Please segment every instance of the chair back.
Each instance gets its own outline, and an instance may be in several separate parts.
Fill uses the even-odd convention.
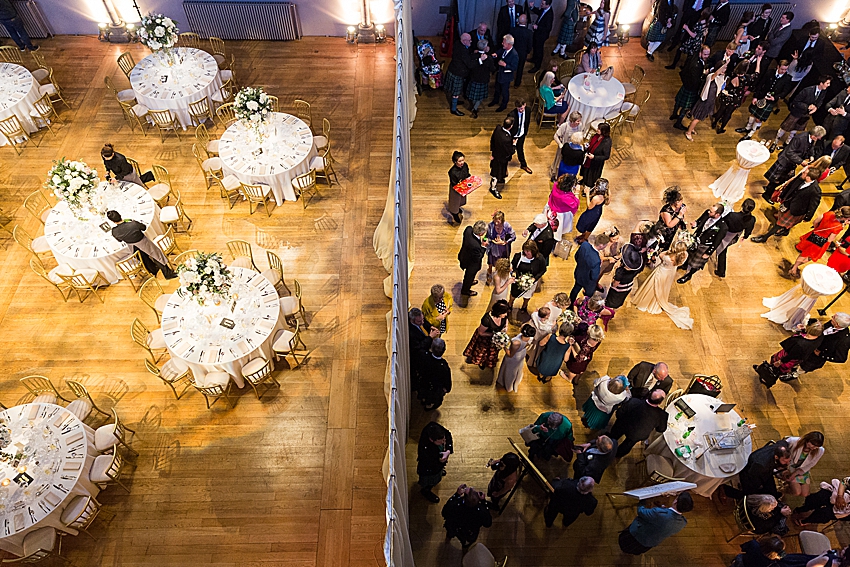
[[[152,355],[151,349],[148,344],[148,338],[150,334],[149,330],[139,318],[135,318],[131,325],[131,335],[134,342],[146,350]]]
[[[36,111],[42,119],[46,121],[49,117],[58,115],[57,114],[47,93],[40,98],[32,103]]]
[[[166,168],[158,164],[153,164],[151,168],[155,180],[157,184],[162,183],[167,185],[171,188],[170,176]]]
[[[133,278],[137,276],[142,276],[153,277],[145,267],[141,257],[140,251],[136,250],[132,255],[115,263],[116,268],[121,274],[127,278]]]
[[[191,249],[183,252],[174,258],[174,264],[175,268],[183,264],[185,260],[191,257],[195,257],[200,251],[196,249]]]
[[[643,68],[639,65],[635,65],[630,78],[629,82],[637,89],[640,85],[645,77],[645,72]]]
[[[37,256],[32,246],[33,238],[23,229],[17,224],[13,229],[13,237],[16,242],[36,257]]]
[[[144,361],[146,369],[152,374],[159,378],[163,378],[160,369],[153,362],[146,358]]]
[[[258,385],[267,379],[271,375],[272,369],[272,364],[270,359],[265,361],[265,364],[261,368],[254,372],[249,374],[243,374],[243,378],[254,385]]]
[[[244,183],[241,183],[243,193],[248,200],[254,202],[264,202],[264,196],[262,187],[260,185],[256,185]]]
[[[148,113],[155,124],[161,129],[177,129],[177,123],[175,115],[169,109],[161,110],[155,110],[151,109]]]
[[[168,226],[167,230],[161,237],[156,239],[155,243],[160,250],[167,256],[173,253],[178,247],[172,226]]]
[[[37,219],[44,224],[42,217],[47,210],[51,208],[50,203],[41,191],[36,190],[27,197],[24,202],[25,208]]]
[[[10,63],[14,63],[19,65],[23,65],[23,61],[21,55],[21,51],[17,47],[13,46],[4,46],[0,48],[0,61]]]
[[[213,54],[217,54],[225,57],[225,44],[223,40],[212,35],[209,39],[210,44]]]
[[[279,112],[279,99],[277,96],[271,95],[267,95],[271,107],[271,111],[274,112]]]
[[[210,136],[205,124],[202,122],[196,127],[195,136],[196,140],[205,150],[210,140]]]
[[[29,140],[29,135],[24,130],[17,116],[13,114],[7,118],[0,121],[0,131],[11,143],[15,145],[17,152],[17,144],[21,143],[22,140]]]
[[[213,119],[209,102],[208,97],[204,97],[188,104],[189,112],[190,116],[196,121],[203,126],[203,123],[206,118]]]
[[[165,294],[164,293],[158,281],[154,278],[150,278],[142,284],[139,290],[139,296],[142,301],[152,309],[156,310],[156,302],[158,298]]]
[[[179,34],[179,39],[178,44],[179,46],[195,48],[196,49],[200,49],[200,39],[198,34],[193,32],[184,32]]]
[[[298,176],[293,180],[293,184],[302,192],[311,190],[316,188],[316,173],[315,169],[311,169],[306,173]]]
[[[323,118],[323,133],[324,137],[328,140],[328,144],[329,146],[330,138],[331,124],[329,120],[327,118]]]
[[[267,250],[267,258],[270,269],[277,271],[281,280],[283,278],[283,274],[284,268],[283,263],[279,256],[273,252]]]
[[[234,260],[238,259],[240,257],[246,257],[250,259],[252,264],[254,264],[251,244],[249,242],[242,240],[233,240],[226,243],[227,248]]]
[[[682,397],[685,393],[683,389],[679,388],[670,392],[664,399],[661,405],[661,409],[665,409],[675,402],[678,398]]]
[[[36,396],[43,394],[52,394],[63,399],[60,395],[58,391],[52,383],[47,377],[39,375],[31,375],[20,379],[20,381],[29,392]]]
[[[46,61],[42,53],[37,52],[33,51],[30,51],[30,54],[39,69],[48,69],[48,66],[46,65]]]
[[[125,52],[120,55],[117,60],[118,66],[122,70],[129,80],[131,71],[132,71],[136,64],[134,58],[130,52]]]
[[[226,128],[237,120],[236,114],[233,102],[226,102],[217,108],[216,114],[223,126]]]
[[[63,282],[59,284],[51,279],[47,270],[39,258],[35,255],[30,258],[30,266],[32,271],[57,289],[60,293],[65,301],[67,301],[70,291],[65,283]],[[68,295],[65,294],[67,290]]]
[[[576,67],[580,66],[581,64],[581,59],[586,50],[585,48],[580,48],[574,55],[574,59]]]
[[[141,178],[142,173],[141,170],[139,163],[134,159],[133,158],[125,157],[126,161],[132,166],[136,174]]]
[[[219,97],[222,100],[216,102],[224,103],[233,102],[234,96],[235,84],[231,78],[225,80],[222,84],[222,86],[218,93]],[[213,100],[215,100],[215,95],[213,95]]]
[[[121,475],[124,462],[124,458],[121,452],[116,447],[113,451],[112,460],[108,468],[103,472],[107,477],[114,481],[118,481]]]
[[[294,104],[293,114],[305,122],[306,122],[308,126],[312,126],[312,120],[311,107],[310,103],[300,99],[295,99]]]
[[[736,507],[733,514],[736,522],[742,533],[751,532],[755,530],[749,516],[747,506],[747,497],[746,495]]]
[[[117,88],[115,86],[110,76],[105,76],[104,78],[104,82],[109,91],[115,96],[117,97],[119,92]]]
[[[114,420],[112,433],[115,438],[122,443],[126,445],[126,433],[127,429],[121,421],[114,407],[111,410]]]
[[[89,401],[93,404],[93,400],[86,388],[82,383],[75,381],[65,379],[66,384],[75,396],[80,399],[85,399]]]
[[[639,116],[643,111],[650,98],[651,94],[648,89],[643,100],[637,107],[637,112],[633,114],[630,112],[625,121],[633,124],[636,123]]]
[[[576,63],[575,59],[566,59],[559,65],[557,75],[558,80],[562,82],[560,83],[566,84],[566,81],[563,79],[569,79],[574,73],[576,67]]]
[[[75,518],[65,524],[67,527],[81,531],[85,531],[93,522],[97,516],[100,510],[100,504],[91,496],[78,496],[81,498],[85,498],[86,502],[83,508]]]

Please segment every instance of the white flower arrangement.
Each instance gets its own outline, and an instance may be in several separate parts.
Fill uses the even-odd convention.
[[[179,30],[175,21],[161,14],[151,13],[149,15],[142,18],[141,26],[138,31],[139,41],[155,52],[164,49],[168,49],[175,46],[179,37]]]
[[[557,322],[559,328],[563,323],[568,323],[574,326],[578,324],[581,320],[577,313],[571,309],[565,309],[559,316]]]
[[[524,292],[531,288],[534,284],[536,280],[532,274],[528,273],[522,273],[516,280],[516,285],[520,291]]]
[[[178,295],[182,297],[189,296],[193,297],[201,306],[208,300],[224,299],[228,298],[232,280],[232,275],[229,269],[224,263],[221,255],[217,253],[209,253],[199,252],[194,256],[189,258],[177,267],[179,278],[180,286],[177,290]]]
[[[0,423],[0,449],[4,449],[8,447],[12,442],[12,436],[11,431],[5,423]]]
[[[492,343],[499,349],[505,348],[510,345],[511,341],[510,337],[505,331],[500,331],[493,334]]]
[[[673,240],[672,244],[676,244],[677,242],[681,242],[685,243],[688,249],[694,249],[696,246],[696,240],[693,234],[684,229],[680,229]]]
[[[269,118],[272,112],[272,103],[269,97],[261,88],[255,87],[243,87],[236,95],[234,99],[234,109],[236,117],[247,124],[257,126]]]
[[[63,158],[56,162],[49,172],[45,185],[57,198],[66,202],[72,210],[78,210],[89,204],[92,196],[99,184],[97,172],[82,161],[67,161]]]

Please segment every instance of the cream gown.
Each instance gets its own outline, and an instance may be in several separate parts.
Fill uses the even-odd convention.
[[[677,307],[668,301],[669,293],[676,278],[677,267],[673,263],[669,256],[664,254],[660,264],[651,272],[649,276],[631,297],[631,301],[637,309],[653,314],[666,313],[679,328],[686,329],[692,329],[693,321],[688,307]]]
[[[508,392],[517,392],[519,384],[522,380],[524,371],[524,364],[528,342],[524,341],[522,335],[516,335],[511,341],[520,341],[520,346],[516,353],[512,356],[505,356],[502,360],[497,379],[497,384],[503,385]]]

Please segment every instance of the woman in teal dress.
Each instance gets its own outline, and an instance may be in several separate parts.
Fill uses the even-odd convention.
[[[560,371],[561,365],[568,359],[576,340],[571,336],[574,330],[574,326],[569,323],[564,323],[559,326],[557,337],[555,332],[541,340],[539,347],[541,350],[537,360],[538,380],[543,383],[548,383]]]

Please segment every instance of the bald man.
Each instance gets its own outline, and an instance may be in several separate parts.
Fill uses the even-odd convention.
[[[471,34],[465,33],[460,36],[459,42],[455,44],[452,53],[452,58],[447,70],[444,85],[444,90],[449,101],[451,113],[457,116],[464,116],[464,113],[458,110],[458,99],[462,92],[467,79],[473,66],[477,64],[470,49],[472,42]]]
[[[665,394],[670,392],[674,381],[669,376],[669,370],[667,364],[663,362],[654,363],[643,361],[634,366],[629,372],[627,376],[633,397],[646,398],[652,390],[657,389],[664,390]]]

